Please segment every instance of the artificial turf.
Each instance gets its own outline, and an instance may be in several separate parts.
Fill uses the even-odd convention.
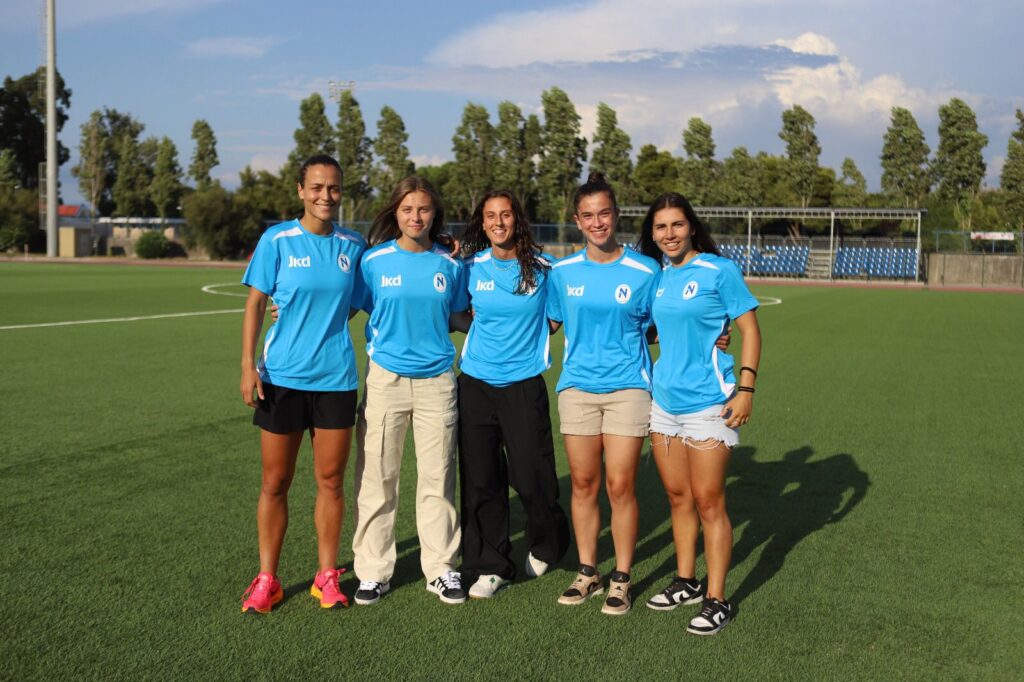
[[[449,607],[424,590],[415,532],[413,452],[406,451],[397,531],[399,558],[392,592],[376,606],[324,612],[307,593],[316,565],[311,461],[305,445],[291,496],[291,524],[279,570],[288,598],[267,617],[241,616],[237,599],[257,570],[254,508],[260,479],[258,433],[237,393],[241,313],[53,327],[1,329],[0,520],[5,548],[0,554],[0,677],[5,679],[502,678],[527,679],[1008,679],[1024,668],[1019,642],[1024,634],[1024,469],[1020,462],[1024,407],[1024,297],[1012,294],[755,285],[754,294],[783,300],[758,311],[765,341],[753,418],[732,458],[727,494],[736,540],[728,590],[739,611],[735,623],[713,639],[689,636],[683,631],[696,606],[656,613],[641,605],[670,579],[674,566],[667,506],[653,462],[645,455],[639,470],[640,538],[633,572],[635,607],[625,618],[603,616],[598,599],[572,609],[554,602],[574,574],[574,548],[560,566],[537,580],[520,580],[493,599]],[[0,267],[0,327],[51,322],[241,309],[242,299],[203,293],[204,284],[227,284],[222,293],[241,293],[238,270],[2,263]],[[513,533],[517,562],[523,559],[521,511],[513,500]],[[556,441],[563,502],[568,505],[569,484],[563,449]],[[613,568],[605,507],[601,570]],[[351,519],[346,517],[341,562],[351,569]],[[555,336],[549,387],[554,387],[561,339]],[[355,579],[348,573],[342,587],[351,596]],[[352,330],[361,339],[361,316]]]

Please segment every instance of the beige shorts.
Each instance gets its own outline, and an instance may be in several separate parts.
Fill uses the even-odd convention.
[[[569,387],[558,394],[558,402],[561,433],[565,435],[578,435],[587,436],[604,434],[637,437],[648,436],[651,405],[651,396],[647,391],[640,389],[624,389],[608,393],[591,393]]]

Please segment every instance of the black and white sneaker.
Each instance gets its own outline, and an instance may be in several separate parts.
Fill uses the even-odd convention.
[[[731,621],[733,608],[727,601],[722,601],[712,598],[706,598],[703,603],[700,613],[690,621],[686,632],[697,635],[714,635],[722,629]]]
[[[360,582],[359,586],[355,594],[355,603],[358,605],[371,605],[377,603],[383,595],[387,593],[390,589],[390,582],[364,581]]]
[[[466,594],[462,588],[460,574],[453,571],[447,571],[428,583],[426,589],[438,595],[441,601],[448,604],[460,604],[466,601]]]
[[[675,609],[678,605],[687,605],[699,603],[704,599],[704,587],[696,578],[686,579],[676,576],[664,590],[647,601],[647,605],[650,609],[667,611]]]

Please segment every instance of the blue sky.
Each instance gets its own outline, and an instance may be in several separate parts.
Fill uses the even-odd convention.
[[[59,67],[73,93],[70,119],[60,138],[73,152],[61,175],[66,202],[81,199],[69,170],[77,159],[78,129],[94,109],[106,106],[130,113],[146,125],[145,135],[168,136],[177,144],[183,168],[191,155],[190,129],[195,119],[207,118],[217,135],[221,163],[213,173],[231,188],[245,164],[276,171],[291,148],[300,100],[316,90],[326,97],[329,81],[354,81],[371,136],[382,105],[395,107],[407,125],[410,151],[418,165],[451,159],[451,138],[467,100],[488,106],[496,119],[496,103],[509,98],[528,112],[539,111],[540,92],[553,85],[566,89],[583,118],[584,133],[592,135],[598,101],[614,107],[636,150],[646,142],[682,155],[681,132],[690,116],[701,116],[713,126],[719,159],[738,146],[781,154],[780,114],[794,102],[815,115],[824,164],[837,168],[851,156],[876,190],[881,173],[878,158],[892,105],[911,109],[935,151],[939,105],[956,95],[972,105],[990,142],[985,151],[989,184],[996,185],[1016,107],[1024,108],[1023,3],[1018,0],[636,0],[521,1],[516,3],[460,0],[445,2],[272,2],[268,0],[57,0]],[[17,77],[34,69],[44,54],[40,0],[0,0],[0,73]]]

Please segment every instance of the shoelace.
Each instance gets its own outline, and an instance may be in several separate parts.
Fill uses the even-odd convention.
[[[440,576],[441,583],[445,589],[461,589],[461,579],[458,573],[448,572]]]
[[[378,591],[381,583],[373,581],[367,581],[363,580],[365,581],[360,581],[359,588],[357,588],[361,591]]]
[[[243,595],[242,600],[244,601],[255,594],[255,596],[265,598],[269,592],[273,582],[271,577],[258,575],[252,582]]]
[[[574,588],[582,594],[584,594],[586,590],[586,587],[590,581],[590,578],[579,573],[576,578],[571,585],[570,588]]]

